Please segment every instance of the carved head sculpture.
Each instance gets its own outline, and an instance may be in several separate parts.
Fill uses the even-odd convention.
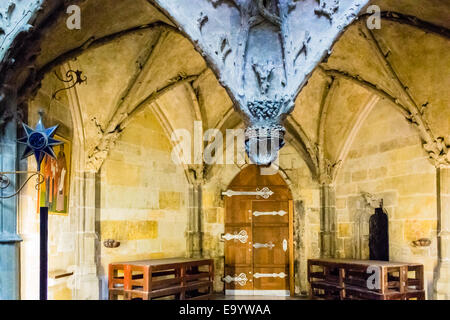
[[[286,114],[282,112],[292,106],[292,101],[282,98],[279,100],[258,100],[247,103],[248,110],[246,115],[249,119],[249,124],[246,129],[245,136],[246,151],[251,161],[256,164],[263,165],[268,165],[275,161],[278,155],[279,150],[285,145],[284,137],[285,133],[285,129],[282,124]]]

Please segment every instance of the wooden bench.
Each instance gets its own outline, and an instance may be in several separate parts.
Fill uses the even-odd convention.
[[[425,300],[424,281],[424,274],[423,265],[419,264],[366,260],[330,259],[310,259],[308,262],[308,278],[311,288],[311,297],[316,298],[343,300],[410,300],[414,299],[421,300]],[[374,275],[374,270],[378,270],[377,280],[379,288],[369,288],[368,281],[372,283],[369,278]],[[374,268],[369,271],[369,267]]]
[[[212,259],[201,259],[172,258],[168,259],[147,260],[127,262],[113,263],[109,265],[109,300],[115,300],[122,298],[125,300],[132,300],[137,299],[148,300],[164,298],[172,296],[176,299],[183,300],[209,299],[213,293],[214,267],[214,263]]]

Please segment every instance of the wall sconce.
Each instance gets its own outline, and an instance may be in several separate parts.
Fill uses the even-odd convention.
[[[431,245],[431,240],[427,238],[423,238],[413,241],[412,242],[412,243],[414,247],[427,247]]]
[[[104,247],[109,248],[117,248],[119,247],[121,243],[115,240],[111,239],[106,239],[108,240],[105,240],[103,244],[104,244]]]

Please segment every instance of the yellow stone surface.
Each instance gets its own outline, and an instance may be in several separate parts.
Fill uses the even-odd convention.
[[[134,186],[139,185],[141,176],[141,171],[140,167],[131,164],[126,162],[118,161],[114,161],[110,160],[105,163],[105,167],[104,169],[106,173],[106,177],[107,183],[111,185],[126,186]]]
[[[72,300],[72,291],[66,286],[62,286],[64,287],[58,287],[58,288],[53,290],[53,300]]]
[[[102,239],[127,240],[154,239],[158,237],[158,221],[101,221],[101,233]]]
[[[405,240],[409,242],[412,241],[417,240],[421,238],[430,238],[436,232],[437,222],[432,220],[415,220],[409,219],[405,221]]]
[[[217,209],[207,209],[206,211],[207,223],[216,223],[218,219],[217,213]]]
[[[352,225],[349,223],[339,223],[338,226],[338,232],[340,237],[348,237],[351,235]]]
[[[164,191],[160,191],[159,194],[159,208],[162,209],[167,209],[176,210],[180,209],[180,200],[181,202],[180,196],[181,196],[179,192]]]

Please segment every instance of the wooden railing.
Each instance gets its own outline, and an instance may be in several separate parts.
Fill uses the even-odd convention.
[[[209,259],[201,260],[179,258],[167,259],[137,261],[131,262],[115,263],[109,264],[109,300],[117,300],[121,298],[124,300],[132,300],[136,299],[149,300],[173,297],[180,300],[200,300],[209,299],[213,292],[214,268],[213,260]]]
[[[425,300],[424,281],[424,270],[422,264],[398,263],[382,261],[362,260],[320,259],[310,259],[308,262],[308,279],[311,288],[310,297],[339,300]]]

